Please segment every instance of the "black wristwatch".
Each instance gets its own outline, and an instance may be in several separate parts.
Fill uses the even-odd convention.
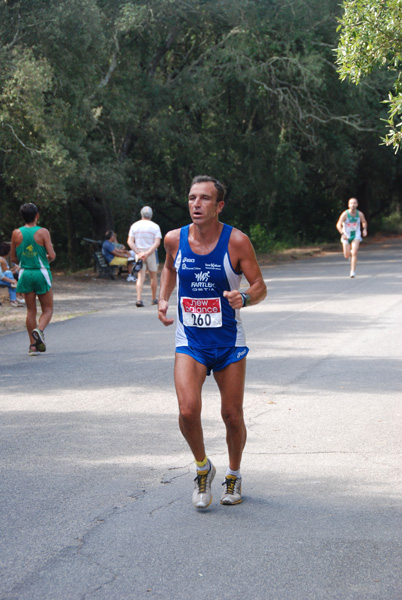
[[[243,302],[242,307],[245,307],[250,306],[251,302],[251,298],[249,294],[243,293],[241,293],[242,301]]]

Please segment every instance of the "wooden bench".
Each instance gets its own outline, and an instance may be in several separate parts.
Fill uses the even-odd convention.
[[[109,277],[114,280],[116,275],[120,275],[124,272],[128,272],[127,267],[123,266],[113,266],[108,264],[104,256],[100,250],[95,250],[93,255],[95,262],[95,270],[100,278],[105,277]]]
[[[128,270],[126,266],[118,265],[113,266],[107,263],[106,259],[102,253],[102,241],[84,237],[82,240],[91,244],[92,244],[94,263],[94,269],[100,278],[105,277],[109,277],[114,280],[116,275],[119,276],[123,273],[128,273]]]

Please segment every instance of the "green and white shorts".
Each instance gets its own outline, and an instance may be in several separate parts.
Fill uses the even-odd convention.
[[[19,293],[27,293],[34,292],[39,295],[47,293],[51,289],[52,281],[51,271],[44,267],[39,269],[30,269],[22,268],[19,273],[19,277],[16,290]]]

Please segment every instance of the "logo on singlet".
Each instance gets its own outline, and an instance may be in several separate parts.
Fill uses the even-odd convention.
[[[222,265],[214,263],[206,263],[205,266],[208,269],[216,270],[220,270],[222,269]]]
[[[205,288],[211,289],[215,288],[215,283],[211,283],[208,281],[210,277],[210,273],[209,271],[203,272],[202,271],[194,274],[196,281],[191,283],[191,288],[194,289],[207,289]]]
[[[34,251],[34,248],[32,244],[28,245],[23,252],[23,256],[31,258],[37,255],[37,252]]]
[[[210,272],[208,271],[204,273],[203,272],[195,274],[195,277],[197,281],[208,281],[208,280],[210,276]]]
[[[181,268],[183,270],[195,270],[199,271],[200,269],[200,267],[195,266],[194,267],[195,259],[184,257],[182,261]],[[189,266],[188,262],[192,264]]]

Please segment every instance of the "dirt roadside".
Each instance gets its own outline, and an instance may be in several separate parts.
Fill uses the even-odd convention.
[[[58,271],[53,271],[54,311],[52,322],[62,321],[79,316],[108,309],[114,306],[129,306],[136,310],[142,310],[135,307],[135,283],[126,281],[125,275],[114,280],[97,277],[91,268],[74,274],[68,274]],[[26,312],[24,306],[16,308],[12,307],[9,302],[7,288],[0,285],[0,337],[13,332],[25,330],[25,322]],[[268,267],[283,262],[322,256],[330,252],[341,252],[338,244],[319,247],[299,248],[289,250],[276,254],[259,255],[258,259],[261,266]],[[144,289],[143,299],[146,306],[152,304],[148,277]],[[377,236],[370,239],[370,244],[381,244],[390,238]]]
[[[52,271],[54,299],[54,311],[52,322],[61,321],[110,308],[114,306],[121,306],[129,304],[135,308],[135,283],[127,282],[125,276],[114,280],[96,277],[92,269],[71,275],[58,271]],[[0,286],[0,297],[0,337],[12,332],[25,330],[26,311],[24,304],[17,308],[12,307],[9,302],[7,288]],[[144,301],[148,301],[149,285],[145,285]],[[40,309],[38,302],[38,313]]]

